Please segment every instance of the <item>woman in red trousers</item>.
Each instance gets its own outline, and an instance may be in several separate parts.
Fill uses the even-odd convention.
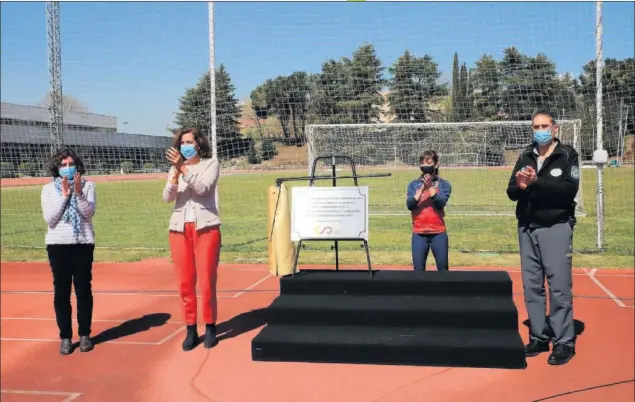
[[[212,348],[216,343],[217,298],[216,294],[217,278],[221,240],[220,223],[215,195],[219,176],[219,164],[217,159],[212,157],[207,139],[196,129],[191,128],[179,132],[175,135],[173,147],[167,150],[166,157],[172,165],[163,194],[164,202],[175,202],[169,225],[169,240],[171,253],[178,279],[184,320],[187,326],[187,334],[182,346],[185,351],[192,350],[198,344],[196,283],[198,278],[201,294],[203,318],[206,325],[204,343],[205,348]]]

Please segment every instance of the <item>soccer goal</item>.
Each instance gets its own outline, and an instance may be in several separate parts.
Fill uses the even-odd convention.
[[[393,178],[388,180],[365,179],[371,188],[370,211],[372,215],[405,215],[409,213],[405,207],[406,188],[409,182],[419,176],[419,155],[429,148],[439,153],[440,165],[440,175],[452,183],[452,196],[447,208],[448,213],[460,215],[498,215],[509,216],[514,214],[514,204],[507,198],[505,190],[513,167],[520,153],[530,144],[532,136],[530,121],[497,121],[493,122],[358,124],[308,125],[306,130],[308,146],[308,166],[312,166],[315,157],[327,155],[347,156],[352,157],[359,171],[394,171]],[[579,149],[579,136],[581,120],[563,120],[558,122],[560,128],[558,136],[562,142]],[[582,197],[577,197],[577,215],[586,215]],[[318,165],[318,170],[330,169],[327,165]],[[578,195],[582,194],[582,179]]]

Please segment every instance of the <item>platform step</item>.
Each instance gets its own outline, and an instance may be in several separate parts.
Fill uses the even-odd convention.
[[[512,296],[512,279],[506,271],[449,271],[445,272],[431,271],[416,272],[391,270],[383,271],[375,271],[371,280],[368,270],[344,270],[340,271],[326,270],[304,270],[297,273],[295,277],[289,276],[281,278],[280,283],[281,295],[301,294],[305,295],[312,294],[335,295],[353,294],[362,295],[414,295],[437,296]]]
[[[511,298],[474,296],[415,296],[407,295],[373,296],[351,295],[281,295],[268,307],[267,316],[269,324],[295,324],[352,325],[367,325],[380,327],[389,326],[471,328],[495,328],[516,330],[518,326],[518,315],[516,306]]]
[[[258,361],[271,361],[335,363],[382,364],[415,365],[457,367],[525,368],[525,360],[523,344],[517,330],[441,329],[363,327],[359,326],[274,325],[269,324],[252,340],[252,359]]]

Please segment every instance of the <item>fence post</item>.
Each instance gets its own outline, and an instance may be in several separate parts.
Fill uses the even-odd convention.
[[[209,46],[209,61],[210,83],[210,139],[212,150],[212,158],[218,159],[217,144],[217,127],[216,104],[216,97],[215,90],[216,86],[215,73],[215,46],[214,23],[214,1],[208,2]],[[219,206],[219,196],[218,187],[217,185],[215,195],[215,202],[218,209]],[[219,169],[220,167],[220,160],[219,162]]]
[[[602,1],[597,1],[596,4],[596,97],[596,122],[597,126],[596,147],[593,158],[597,171],[597,184],[596,193],[597,201],[596,205],[597,217],[597,248],[601,250],[604,245],[604,199],[603,170],[604,166],[608,161],[608,155],[603,146],[603,92],[602,83],[603,61],[603,34],[602,11]]]

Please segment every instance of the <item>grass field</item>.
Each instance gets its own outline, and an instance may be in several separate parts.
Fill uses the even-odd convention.
[[[518,264],[515,220],[513,216],[456,215],[461,212],[512,213],[514,205],[506,197],[505,188],[510,172],[484,169],[446,169],[441,173],[453,186],[447,219],[451,245],[451,265],[501,265],[512,266]],[[96,258],[100,261],[131,261],[151,257],[167,256],[167,225],[171,207],[160,200],[164,180],[107,182],[97,184],[97,212],[94,219],[99,247]],[[583,193],[586,216],[580,218],[575,233],[575,266],[598,267],[633,267],[634,239],[634,176],[632,168],[605,169],[605,251],[596,253],[595,169],[583,169]],[[219,187],[223,239],[222,262],[267,262],[267,208],[266,189],[274,184],[276,178],[294,174],[253,172],[248,174],[222,176]],[[369,185],[371,211],[379,210],[390,215],[371,216],[370,244],[373,261],[378,264],[410,264],[410,218],[405,209],[405,188],[416,173],[398,171],[388,178],[360,179],[360,185]],[[2,260],[41,260],[46,258],[42,245],[46,227],[41,216],[40,199],[41,187],[1,188],[1,216]],[[309,243],[301,255],[301,263],[330,263],[334,259],[328,243]],[[365,257],[358,244],[341,245],[341,259],[343,263],[364,263]],[[341,180],[337,185],[351,185],[351,181]],[[301,181],[289,185],[307,185]]]

